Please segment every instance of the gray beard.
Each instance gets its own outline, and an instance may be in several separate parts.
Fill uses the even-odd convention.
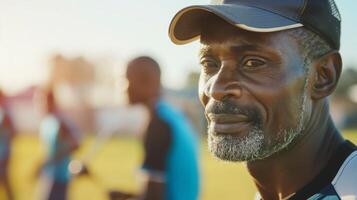
[[[253,127],[248,134],[243,137],[239,137],[230,135],[218,135],[213,132],[209,129],[208,132],[208,146],[210,151],[216,158],[227,161],[239,162],[242,161],[250,161],[261,160],[269,157],[276,153],[281,151],[287,148],[303,131],[304,115],[306,111],[306,107],[307,93],[306,95],[307,80],[305,85],[301,99],[300,104],[300,110],[298,122],[295,128],[280,130],[276,137],[272,139],[266,137],[263,130],[258,126]]]

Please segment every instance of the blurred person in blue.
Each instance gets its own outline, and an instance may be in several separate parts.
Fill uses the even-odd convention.
[[[183,114],[175,109],[161,98],[161,71],[159,65],[152,57],[142,56],[134,59],[128,63],[126,74],[128,85],[127,91],[130,104],[142,104],[146,106],[150,114],[150,121],[146,131],[143,137],[144,155],[141,171],[144,176],[143,193],[136,195],[132,195],[114,191],[110,193],[111,199],[119,199],[172,200],[195,200],[199,198],[200,178],[197,147],[198,143],[195,133]]]
[[[65,117],[63,113],[61,113],[56,104],[55,97],[52,90],[48,90],[42,95],[40,100],[44,110],[44,114],[45,114],[40,126],[40,136],[44,143],[47,152],[45,161],[41,168],[40,191],[40,199],[53,200],[63,200],[67,199],[67,195],[68,185],[70,181],[70,174],[68,168],[71,158],[71,154],[79,147],[79,130],[72,121]]]
[[[13,195],[11,186],[10,184],[8,174],[9,176],[8,167],[10,159],[11,148],[11,144],[15,135],[15,130],[13,122],[11,117],[10,117],[5,95],[0,88],[0,184],[2,184],[6,193],[7,198],[11,200],[13,199]]]

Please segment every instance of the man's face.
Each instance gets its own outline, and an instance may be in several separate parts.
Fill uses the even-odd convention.
[[[128,87],[127,89],[128,99],[131,104],[141,103],[146,100],[145,99],[146,95],[145,94],[145,87],[142,83],[142,81],[140,77],[140,73],[138,73],[139,69],[135,66],[133,67],[128,67],[127,73]]]
[[[126,76],[128,82],[128,86],[127,90],[129,103],[134,104],[140,103],[144,103],[155,96],[158,90],[157,82],[156,77],[158,76],[151,66],[152,63],[145,61],[137,61],[130,64],[127,69]]]
[[[305,103],[307,99],[307,87],[306,74],[304,70],[302,57],[299,53],[297,43],[284,32],[268,33],[256,33],[240,30],[220,20],[213,20],[203,30],[201,38],[200,62],[202,66],[199,89],[200,99],[205,108],[205,112],[208,123],[208,139],[210,151],[218,158],[230,161],[252,161],[266,158],[288,146],[302,131],[305,114]]]

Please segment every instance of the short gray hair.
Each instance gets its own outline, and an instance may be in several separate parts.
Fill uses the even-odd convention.
[[[308,72],[308,65],[315,59],[327,53],[333,49],[325,40],[315,33],[305,28],[299,28],[295,29],[292,29],[287,31],[288,36],[289,35],[298,42],[299,50],[301,52],[303,59],[305,71]]]

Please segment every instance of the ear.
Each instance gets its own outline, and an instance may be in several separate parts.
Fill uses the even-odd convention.
[[[342,60],[340,55],[338,51],[333,51],[317,59],[313,64],[315,69],[313,89],[312,94],[312,98],[316,100],[321,99],[328,96],[334,91],[336,87],[341,73],[342,65]]]

